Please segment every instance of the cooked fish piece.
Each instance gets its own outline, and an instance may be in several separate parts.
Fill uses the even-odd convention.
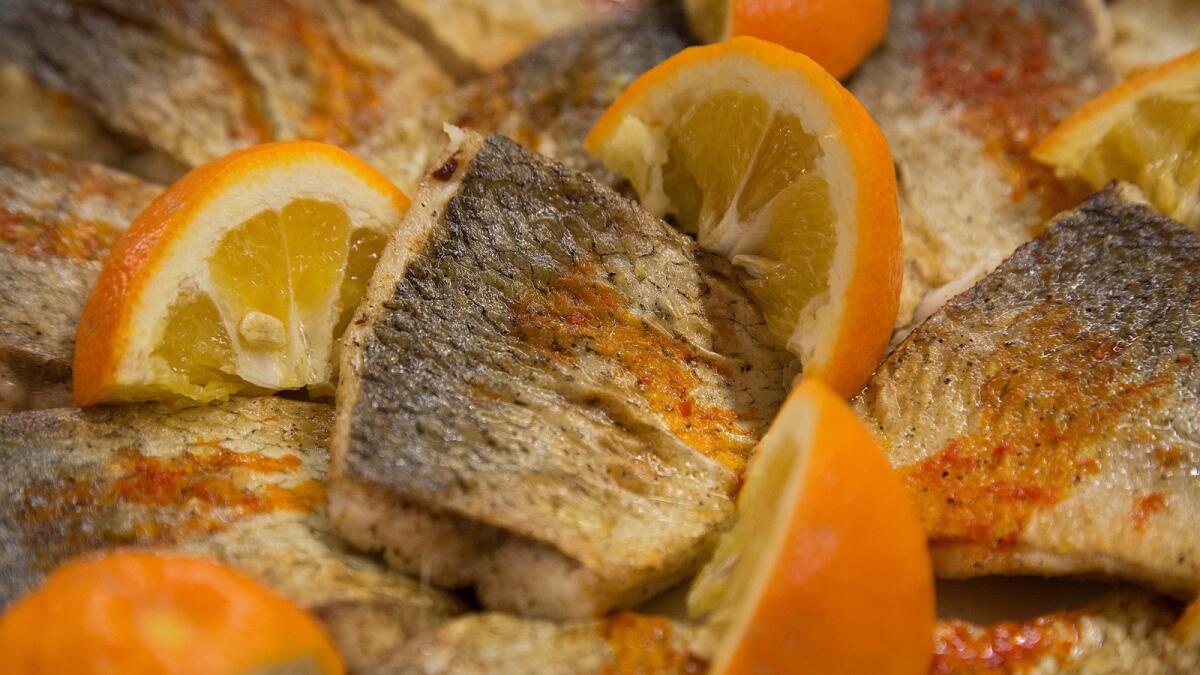
[[[109,164],[119,161],[124,153],[120,143],[107,132],[96,118],[73,101],[67,95],[44,86],[23,69],[11,64],[0,63],[0,136],[6,144],[38,147],[78,159]]]
[[[590,675],[644,673],[656,675],[683,675],[703,672],[704,663],[689,653],[689,645],[694,638],[695,628],[663,618],[623,612],[601,620],[589,620],[562,624],[491,613],[475,614],[457,619],[411,641],[388,658],[374,673],[378,675]]]
[[[1111,3],[1111,13],[1115,30],[1114,43],[1111,56],[1114,65],[1124,76],[1131,76],[1141,71],[1200,47],[1200,4],[1192,0],[1117,0]]]
[[[328,435],[332,406],[264,397],[183,409],[157,405],[35,411],[0,418],[0,547],[0,607],[40,583],[46,573],[64,559],[97,549],[121,546],[165,547],[214,557],[248,572],[311,611],[326,625],[352,670],[364,669],[417,633],[431,629],[460,610],[458,602],[348,550],[333,533],[324,511]]]
[[[64,405],[70,401],[70,374],[76,325],[90,287],[111,244],[134,217],[161,191],[158,187],[123,174],[87,163],[68,160],[43,151],[0,145],[0,414],[13,410]]]
[[[582,149],[582,140],[600,115],[634,78],[688,45],[685,23],[678,6],[662,6],[624,14],[551,38],[535,46],[505,66],[446,95],[428,102],[415,114],[393,116],[354,150],[410,194],[415,193],[423,176],[444,149],[443,124],[450,123],[485,133],[501,133],[540,153],[556,159],[573,168],[590,172],[612,186],[621,181]]]
[[[440,0],[382,0],[385,11],[411,34],[424,36],[424,42],[448,68],[465,78],[495,69],[545,37],[570,28],[601,19],[638,3],[634,2],[608,2],[592,0],[457,0],[451,3]]]
[[[588,176],[542,159],[502,137],[460,133],[446,161],[435,169],[381,260],[344,346],[330,501],[332,517],[340,533],[360,548],[382,552],[391,564],[440,586],[474,586],[484,607],[544,618],[590,617],[637,603],[693,573],[732,512],[739,471],[799,368],[791,356],[771,346],[763,319],[724,260],[700,252],[695,243]]]
[[[1122,196],[1125,190],[1113,187],[1058,218],[1048,231],[1024,246],[969,291],[954,298],[918,328],[885,360],[856,403],[909,485],[932,543],[936,573],[949,578],[989,574],[1108,575],[1136,580],[1168,592],[1193,594],[1200,584],[1200,428],[1200,236]]]
[[[978,278],[1032,236],[1049,215],[1074,205],[1082,195],[1074,195],[1029,156],[1030,149],[1061,119],[1114,81],[1106,60],[1107,16],[1098,0],[898,0],[892,3],[889,29],[884,44],[864,64],[848,86],[864,104],[887,136],[897,170],[906,269],[898,327],[907,326],[925,293],[964,276]]]
[[[19,63],[54,87],[71,94],[117,131],[142,140],[190,167],[239,148],[263,141],[306,138],[350,145],[388,116],[402,112],[428,97],[448,90],[453,82],[419,46],[383,17],[374,3],[363,0],[265,0],[249,3],[227,0],[203,0],[186,3],[145,3],[128,0],[11,0],[0,13],[0,58]]]
[[[1097,675],[1101,674],[1176,675],[1200,672],[1200,649],[1184,646],[1171,637],[1170,630],[1179,613],[1173,604],[1146,594],[1114,593],[1085,607],[1012,622],[982,626],[955,620],[941,620],[935,630],[934,659],[930,672],[939,675],[975,675],[979,673]]]

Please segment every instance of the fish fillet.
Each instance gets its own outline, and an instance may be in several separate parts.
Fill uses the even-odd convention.
[[[1061,119],[1114,81],[1106,60],[1106,10],[1095,0],[901,0],[891,4],[891,19],[885,42],[863,65],[848,85],[885,132],[896,164],[903,235],[905,273],[898,327],[909,325],[924,294],[981,267],[989,269],[1034,235],[1047,216],[1075,204],[1082,195],[1073,195],[1030,158],[1029,151]]]
[[[497,71],[473,81],[448,94],[430,101],[414,114],[393,116],[353,150],[387,175],[408,194],[414,194],[425,173],[444,149],[443,124],[450,123],[485,133],[499,133],[575,169],[587,171],[613,186],[621,181],[582,149],[582,140],[604,110],[634,78],[689,45],[684,21],[678,7],[657,7],[610,18],[543,41]]]
[[[265,0],[249,3],[227,0],[205,0],[183,3],[145,3],[132,0],[11,0],[0,11],[0,59],[18,63],[55,88],[70,94],[118,132],[142,140],[189,167],[263,141],[306,138],[347,145],[355,142],[387,117],[415,107],[417,102],[450,89],[453,82],[420,46],[385,19],[373,3],[360,0]]]
[[[0,145],[0,411],[61,405],[69,401],[70,375],[76,326],[90,287],[110,246],[128,224],[160,192],[158,187],[92,164],[67,160],[47,152]]]
[[[330,512],[340,533],[357,546],[382,553],[391,564],[440,586],[474,586],[484,607],[547,618],[591,617],[617,606],[631,606],[693,573],[733,511],[739,471],[799,367],[791,356],[772,347],[761,315],[742,290],[729,263],[699,251],[692,241],[589,177],[529,153],[504,137],[464,134],[427,183],[380,262],[363,306],[347,334],[339,393]]]
[[[1171,593],[1192,594],[1200,585],[1200,426],[1200,236],[1122,196],[1137,190],[1113,187],[1058,218],[1050,229],[1023,247],[970,290],[954,298],[919,327],[885,360],[856,403],[862,416],[874,427],[910,488],[931,541],[936,571],[944,577],[965,577],[989,574],[1104,575],[1135,580]]]
[[[157,405],[33,411],[0,418],[0,548],[0,607],[39,584],[49,570],[64,559],[97,549],[121,546],[151,546],[216,557],[254,576],[312,612],[326,625],[352,670],[365,670],[409,637],[432,628],[461,610],[457,602],[348,550],[333,533],[324,513],[324,477],[328,461],[326,446],[332,414],[331,406],[266,397],[185,409]]]
[[[1111,55],[1115,67],[1125,76],[1130,76],[1200,47],[1200,4],[1192,0],[1116,0],[1110,5],[1115,31],[1114,44]]]

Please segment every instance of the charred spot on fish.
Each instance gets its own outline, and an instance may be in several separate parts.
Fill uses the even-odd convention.
[[[435,179],[445,182],[452,178],[458,167],[459,161],[457,152],[450,156],[447,160],[431,172],[431,176]]]

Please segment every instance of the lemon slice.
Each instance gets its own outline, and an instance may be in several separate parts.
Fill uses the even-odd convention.
[[[745,272],[744,284],[758,301],[772,335],[801,359],[806,374],[821,378],[845,396],[859,390],[874,369],[888,341],[897,315],[902,265],[896,186],[892,160],[883,134],[857,100],[815,62],[788,49],[753,38],[739,37],[718,44],[685,50],[639,78],[609,107],[585,140],[585,147],[632,183],[648,211],[673,219],[686,231],[696,234],[702,247],[725,256]]]
[[[340,148],[313,142],[262,144],[190,171],[147,208],[115,245],[87,300],[77,334],[73,392],[77,404],[184,397],[201,401],[220,399],[238,392],[308,388],[319,394],[331,393],[336,372],[338,341],[363,293],[380,251],[408,207],[408,199],[382,175]]]
[[[1101,189],[1111,180],[1123,180],[1137,184],[1160,211],[1193,228],[1200,228],[1200,50],[1196,50],[1141,74],[1092,100],[1062,122],[1034,148],[1033,157],[1054,168],[1059,177],[1081,179],[1094,189]]]

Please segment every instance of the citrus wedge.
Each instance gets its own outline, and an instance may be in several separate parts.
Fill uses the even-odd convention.
[[[640,77],[611,105],[585,139],[585,148],[631,182],[648,211],[675,219],[684,230],[697,234],[701,247],[726,256],[745,273],[744,283],[760,305],[772,335],[801,359],[805,375],[819,377],[846,397],[861,388],[881,357],[897,316],[902,265],[895,173],[885,137],[858,101],[812,60],[778,45],[741,36],[719,44],[687,49]]]
[[[689,23],[696,35],[706,42],[719,42],[734,36],[750,36],[770,41],[807,55],[839,79],[848,76],[882,40],[887,31],[890,0],[699,0],[684,0]]]
[[[1111,180],[1119,179],[1137,184],[1157,208],[1167,215],[1193,228],[1200,228],[1200,50],[1196,50],[1136,76],[1089,102],[1061,123],[1034,148],[1033,157],[1051,166],[1061,178],[1080,178],[1093,189],[1100,189]]]
[[[7,674],[71,673],[81,675],[108,673],[165,673],[224,674],[281,672],[335,675],[344,671],[341,661],[325,632],[310,615],[248,577],[210,560],[149,552],[123,551],[71,561],[57,568],[40,588],[11,606],[0,622],[0,644]]]
[[[240,391],[263,392],[307,387],[319,393],[331,392],[339,338],[352,315],[386,240],[408,207],[408,199],[383,176],[341,148],[313,142],[288,142],[254,146],[197,168],[179,180],[145,210],[115,244],[87,300],[77,332],[73,378],[75,404],[183,397],[203,401],[225,398]]]
[[[737,524],[720,539],[713,559],[701,570],[688,595],[689,613],[704,618],[706,639],[699,646],[712,661],[711,673],[822,673],[925,674],[932,656],[934,596],[931,562],[924,534],[907,491],[867,428],[841,399],[820,382],[808,378],[795,389],[759,445],[740,496]]]

